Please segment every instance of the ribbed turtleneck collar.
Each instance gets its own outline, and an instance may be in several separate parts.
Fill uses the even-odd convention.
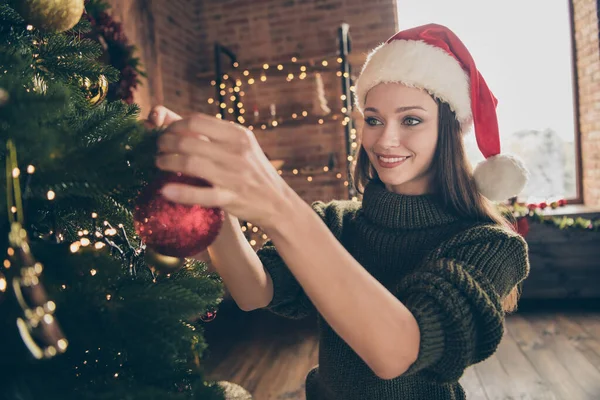
[[[444,209],[437,196],[433,194],[415,195],[406,195],[394,193],[387,190],[382,182],[378,180],[373,180],[368,183],[365,189],[362,201],[362,208],[365,216],[375,224],[395,229],[418,229],[442,225],[456,221],[458,217],[449,211]]]

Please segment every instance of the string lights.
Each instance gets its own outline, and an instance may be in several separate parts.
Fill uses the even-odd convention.
[[[348,127],[350,132],[349,139],[349,150],[347,155],[348,169],[355,164],[355,157],[358,146],[356,131],[351,116],[352,108],[347,106],[349,102],[345,93],[341,95],[342,106],[337,113],[330,113],[326,115],[312,115],[306,110],[299,110],[279,119],[274,118],[273,111],[271,120],[261,122],[258,117],[258,110],[254,110],[253,122],[249,122],[243,100],[245,94],[244,85],[254,85],[260,82],[266,82],[269,78],[285,76],[287,82],[291,82],[296,79],[304,80],[311,73],[327,71],[333,71],[339,68],[343,61],[342,57],[327,58],[316,61],[298,62],[298,57],[292,57],[288,63],[271,64],[265,63],[259,67],[243,69],[240,77],[234,77],[230,74],[224,73],[220,76],[219,94],[225,97],[222,103],[212,97],[207,100],[208,104],[216,106],[219,111],[214,116],[222,119],[229,115],[238,115],[235,121],[253,131],[259,131],[275,130],[279,128],[309,124],[321,125],[334,122],[340,123],[344,128]],[[336,179],[342,179],[342,174],[330,166],[322,166],[322,173],[335,173]],[[299,170],[284,171],[279,168],[278,173],[286,177],[293,177],[299,174]],[[337,70],[335,74],[339,77],[351,78],[349,73]],[[310,173],[305,177],[308,182],[314,182],[314,174]],[[235,62],[233,66],[235,70],[239,72],[239,63]],[[350,186],[349,180],[343,180],[344,187]],[[218,82],[211,80],[211,85],[215,88]],[[350,91],[354,93],[355,87],[350,84]],[[302,170],[315,169],[307,166]],[[227,93],[231,94],[227,98]]]
[[[35,359],[51,358],[66,351],[68,346],[68,341],[62,331],[54,315],[56,308],[56,303],[49,298],[41,279],[43,264],[36,260],[32,253],[27,231],[23,228],[24,222],[24,210],[22,199],[20,179],[20,171],[18,167],[16,146],[11,138],[6,141],[6,182],[7,204],[10,227],[8,238],[7,258],[3,261],[3,267],[7,270],[13,266],[17,269],[11,278],[12,291],[22,312],[16,319],[17,328],[23,342]],[[0,292],[5,292],[9,283],[4,275],[0,272]],[[27,173],[31,176],[36,169],[30,164],[27,169]]]

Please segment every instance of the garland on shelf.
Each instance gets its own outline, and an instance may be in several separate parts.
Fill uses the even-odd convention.
[[[526,204],[517,202],[513,199],[509,204],[503,204],[499,205],[499,209],[505,217],[516,220],[515,228],[521,235],[526,236],[529,230],[529,222],[551,224],[560,229],[577,229],[589,231],[600,231],[600,218],[588,219],[581,217],[556,216],[544,215],[543,211],[548,208],[555,209],[563,207],[567,204],[567,200],[563,199],[550,202],[532,203]]]
[[[352,110],[342,104],[339,110],[332,111],[324,102],[324,95],[322,81],[320,73],[325,71],[336,72],[336,76],[349,78],[351,74],[339,70],[343,61],[340,56],[317,59],[299,60],[298,57],[292,57],[289,63],[270,64],[266,63],[258,67],[242,69],[237,61],[233,63],[233,72],[220,74],[218,86],[216,79],[209,82],[217,92],[217,96],[206,99],[208,103],[217,107],[216,117],[221,119],[237,115],[236,122],[247,127],[250,131],[267,130],[276,130],[280,127],[291,126],[305,123],[322,125],[328,123],[338,123],[345,127],[349,126],[349,153],[346,157],[348,171],[355,160],[355,156],[358,148],[357,131],[353,125]],[[305,109],[296,111],[289,115],[277,115],[275,103],[270,105],[270,116],[262,119],[256,104],[253,111],[247,112],[244,104],[246,93],[244,89],[267,81],[267,75],[272,76],[286,77],[288,83],[296,79],[303,80],[314,72],[317,85],[318,106],[316,113],[314,103],[311,112]],[[307,182],[312,182],[314,175],[320,175],[334,173],[336,178],[342,181],[345,187],[351,186],[352,182],[348,179],[342,179],[343,175],[338,168],[334,168],[331,164],[323,167],[308,166],[291,170],[283,170],[278,167],[278,174],[287,177],[306,175]],[[347,99],[347,95],[341,94],[339,99],[343,102]],[[349,88],[351,95],[356,90],[352,83]],[[201,74],[197,77],[204,80],[208,75]],[[356,201],[357,197],[355,191],[352,195],[352,200]]]
[[[139,58],[134,56],[136,50],[135,46],[129,44],[127,37],[123,31],[121,23],[115,21],[106,11],[110,6],[103,0],[86,0],[85,4],[86,10],[85,14],[92,26],[92,31],[85,36],[102,44],[104,51],[101,59],[106,64],[112,66],[120,71],[120,81],[110,84],[107,97],[108,101],[122,100],[129,104],[133,103],[133,92],[141,82],[140,77],[146,77],[146,73],[142,70]]]

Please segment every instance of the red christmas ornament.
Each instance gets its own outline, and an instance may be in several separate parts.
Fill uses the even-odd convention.
[[[143,189],[136,201],[134,212],[134,225],[137,232],[149,248],[160,254],[168,256],[181,258],[190,257],[204,251],[216,238],[222,226],[224,214],[220,208],[205,208],[199,205],[185,205],[173,202],[165,198],[160,191],[166,183],[180,183],[202,187],[213,187],[210,183],[203,179],[172,173],[164,172],[153,182]]]
[[[517,221],[516,226],[516,230],[522,237],[526,237],[529,231],[529,221],[525,218],[519,218]]]
[[[213,310],[215,311],[209,311],[204,315],[199,317],[204,322],[210,322],[214,320],[216,318],[217,310]]]

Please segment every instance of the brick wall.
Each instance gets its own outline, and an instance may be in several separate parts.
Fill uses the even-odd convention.
[[[600,54],[598,24],[598,16],[596,0],[573,0],[573,8],[577,62],[579,113],[583,175],[583,196],[586,204],[596,206],[600,205]]]
[[[139,55],[149,78],[137,91],[135,100],[142,107],[142,116],[146,115],[154,104],[165,104],[184,115],[194,111],[194,91],[194,77],[204,61],[198,50],[201,45],[199,30],[198,6],[196,0],[108,0],[112,7],[111,12],[114,17],[124,23],[124,29],[130,41],[139,47]]]

